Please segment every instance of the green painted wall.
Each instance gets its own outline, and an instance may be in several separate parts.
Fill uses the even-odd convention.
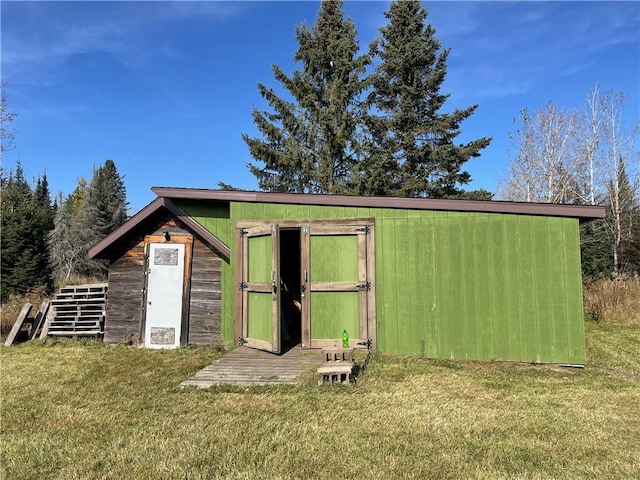
[[[389,209],[241,203],[223,204],[181,202],[182,207],[229,246],[233,253],[235,249],[234,226],[238,220],[264,220],[375,217],[377,338],[379,351],[403,355],[461,359],[507,360],[577,364],[585,363],[578,219],[502,214],[427,211]],[[223,339],[233,341],[233,309],[235,280],[229,265],[223,271]]]
[[[196,221],[205,228],[216,236],[224,243],[231,248],[231,260],[235,257],[235,239],[234,222],[230,220],[230,205],[226,202],[196,201],[189,200],[180,200],[175,202]],[[234,268],[231,262],[223,261],[221,275],[222,279],[221,306],[222,323],[221,328],[221,337],[224,342],[235,342],[234,323],[234,316],[235,288],[236,284]]]

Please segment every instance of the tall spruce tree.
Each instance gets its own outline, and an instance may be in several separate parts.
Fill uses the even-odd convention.
[[[446,76],[449,49],[442,49],[434,28],[426,22],[427,10],[416,0],[393,1],[385,15],[389,22],[380,29],[380,37],[371,44],[371,55],[379,60],[371,77],[372,89],[368,97],[370,113],[366,123],[369,136],[366,154],[358,168],[358,192],[364,194],[386,194],[409,197],[455,197],[463,194],[460,186],[470,182],[470,174],[461,168],[471,158],[479,156],[482,149],[489,145],[491,139],[484,137],[468,143],[455,145],[453,140],[460,134],[460,123],[472,115],[478,105],[448,113],[441,112],[450,95],[441,93],[441,88]]]
[[[55,208],[51,200],[47,177],[45,172],[42,177],[37,179],[33,197],[34,233],[33,241],[35,249],[35,263],[43,286],[49,292],[53,287],[53,271],[47,243],[47,235],[54,227]]]
[[[288,101],[278,96],[274,90],[258,83],[259,92],[272,108],[272,112],[253,109],[253,119],[264,140],[242,135],[253,158],[264,165],[249,164],[250,171],[257,177],[260,189],[269,191],[327,193],[331,194],[348,193],[351,189],[350,180],[359,150],[357,139],[359,120],[359,99],[365,85],[362,78],[369,60],[368,55],[358,56],[359,47],[356,37],[356,28],[352,21],[344,18],[343,1],[323,1],[316,21],[311,30],[303,25],[295,29],[299,47],[293,59],[303,66],[288,77],[278,65],[272,66],[275,78],[287,89],[294,101]]]
[[[24,177],[24,173],[21,163],[18,162],[15,173],[10,171],[7,179],[3,181],[1,227],[2,240],[1,251],[1,292],[2,302],[5,302],[12,293],[25,293],[33,283],[33,278],[36,274],[35,268],[29,261],[33,254],[33,249],[30,243],[33,220],[31,211],[33,192]]]
[[[126,197],[126,188],[124,182],[124,177],[118,173],[116,166],[113,160],[107,158],[104,165],[95,170],[88,191],[88,204],[94,211],[93,215],[95,218],[91,221],[96,225],[95,232],[100,238],[110,233],[124,223],[127,219],[127,215],[128,203]]]
[[[51,225],[53,214],[46,175],[37,179],[35,193],[25,178],[22,166],[18,161],[15,173],[10,170],[8,178],[2,178],[1,187],[2,200],[1,209],[1,280],[0,291],[1,301],[5,302],[11,294],[23,294],[36,287],[43,286],[48,290],[51,286],[51,273],[47,250],[44,240]]]

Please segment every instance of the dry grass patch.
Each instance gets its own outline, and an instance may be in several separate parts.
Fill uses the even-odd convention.
[[[152,351],[121,347],[105,347],[96,342],[59,341],[20,345],[2,350],[2,477],[22,479],[129,478],[205,479],[218,478],[318,478],[428,478],[433,479],[494,478],[635,478],[640,472],[640,382],[602,371],[618,346],[600,341],[607,334],[598,323],[588,329],[589,348],[601,352],[596,368],[568,369],[503,363],[412,360],[383,356],[373,358],[356,387],[326,386],[318,388],[313,377],[298,386],[195,389],[179,390],[179,383],[222,353],[214,349],[182,349],[174,351]],[[615,370],[638,367],[638,350],[631,360],[617,363]],[[624,339],[628,334],[619,326],[610,326],[613,338]]]
[[[9,299],[4,304],[0,306],[0,335],[4,336],[8,335],[25,303],[29,302],[34,306],[30,314],[33,316],[46,296],[45,293],[44,288],[38,288],[24,295],[10,295]]]
[[[614,280],[602,279],[587,283],[584,287],[584,299],[585,313],[589,319],[601,322],[621,324],[640,324],[640,277],[636,276],[622,276]]]

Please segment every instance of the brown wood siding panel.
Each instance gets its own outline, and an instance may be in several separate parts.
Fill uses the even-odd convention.
[[[135,343],[142,341],[141,334],[143,291],[145,287],[144,266],[144,238],[148,235],[155,235],[162,236],[166,230],[172,235],[192,235],[166,213],[157,217],[153,223],[146,223],[134,237],[113,254],[110,265],[108,282],[109,288],[106,309],[106,316],[104,338],[105,344],[117,344],[129,338]]]
[[[144,242],[140,241],[110,264],[108,283],[109,287],[106,309],[106,316],[104,336],[104,342],[108,344],[117,344],[129,337],[134,343],[139,340],[140,327],[142,311],[141,312],[144,284]]]
[[[161,236],[167,231],[172,235],[191,236],[192,233],[181,226],[175,219],[170,217],[169,214],[164,214],[161,220],[156,226],[155,230],[146,232],[144,234],[154,236],[156,235]]]
[[[222,261],[220,257],[201,242],[196,239],[193,246],[193,253],[191,277],[190,313],[188,343],[193,344],[211,344],[221,341],[221,277]]]

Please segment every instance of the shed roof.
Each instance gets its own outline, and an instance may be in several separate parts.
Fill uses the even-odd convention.
[[[170,199],[159,197],[150,203],[117,229],[89,249],[88,254],[89,258],[93,258],[98,257],[102,254],[112,245],[125,236],[143,222],[161,209],[165,209],[169,211],[185,225],[198,235],[201,240],[210,247],[218,251],[226,260],[230,260],[230,248],[220,240],[213,234],[207,230],[194,220]]]
[[[287,204],[404,209],[474,212],[532,215],[578,218],[581,222],[605,217],[605,207],[597,206],[568,205],[537,203],[413,198],[284,193],[166,187],[152,187],[152,191],[159,196],[120,227],[88,250],[89,258],[99,257],[111,246],[160,209],[165,208],[196,233],[206,244],[215,249],[226,259],[230,259],[230,248],[189,216],[171,199],[200,200],[231,202],[268,203]]]
[[[584,205],[568,205],[541,203],[444,199],[386,197],[287,193],[278,193],[232,190],[222,190],[164,187],[152,187],[152,191],[160,197],[179,199],[209,200],[243,202],[260,203],[273,203],[307,205],[408,209],[423,210],[458,211],[553,216],[578,218],[582,221],[592,220],[605,217],[605,207]]]

